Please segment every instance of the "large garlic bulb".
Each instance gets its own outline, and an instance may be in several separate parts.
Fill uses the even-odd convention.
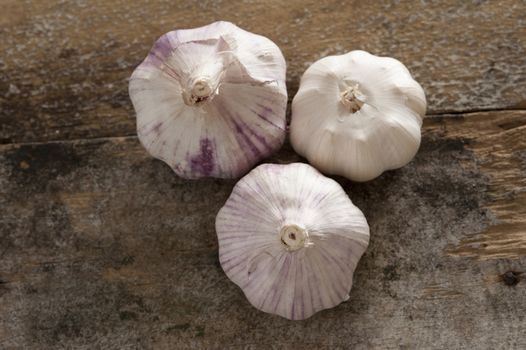
[[[423,89],[411,76],[406,67],[396,59],[375,56],[363,51],[353,51],[343,55],[326,57],[312,64],[303,75],[298,92],[292,102],[291,143],[296,151],[307,158],[310,163],[325,173],[340,175],[356,181],[365,181],[373,179],[386,170],[402,167],[414,157],[420,145],[422,120],[426,110],[426,101]]]
[[[159,38],[144,61],[134,71],[129,84],[129,93],[137,114],[137,130],[140,141],[150,154],[166,162],[180,176],[187,178],[214,177],[227,178],[238,177],[247,171],[256,163],[276,150],[282,145],[285,135],[285,116],[287,97],[285,82],[286,63],[280,49],[269,39],[243,30],[228,22],[216,22],[200,28],[172,31]]]
[[[369,242],[369,227],[363,214],[351,201],[341,187],[333,180],[324,176],[307,164],[295,163],[287,165],[264,164],[253,170],[239,181],[216,219],[216,229],[218,237],[220,262],[228,277],[243,290],[250,303],[260,310],[294,320],[304,319],[323,309],[331,308],[348,299],[354,270]]]

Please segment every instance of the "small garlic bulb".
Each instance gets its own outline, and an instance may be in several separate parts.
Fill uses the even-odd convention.
[[[218,214],[216,220],[216,229],[218,237],[220,262],[227,276],[243,290],[250,303],[260,310],[294,320],[306,319],[318,311],[335,306],[348,299],[354,270],[369,242],[369,227],[363,214],[352,202],[337,182],[320,174],[316,169],[304,163],[295,163],[286,165],[264,164],[254,169],[237,183],[225,205]]]
[[[280,49],[269,39],[243,30],[228,22],[216,22],[200,28],[172,31],[159,38],[144,61],[134,71],[129,84],[129,91],[137,116],[137,130],[140,141],[150,154],[166,162],[180,177],[191,178],[211,177],[228,178],[238,177],[247,171],[256,163],[280,148],[284,140],[286,122],[285,117],[287,98],[285,83],[286,64]]]
[[[402,167],[414,157],[420,145],[422,120],[426,109],[426,101],[423,89],[411,76],[406,67],[396,59],[375,56],[363,51],[352,51],[343,55],[326,57],[312,64],[303,75],[298,92],[292,102],[291,142],[295,150],[321,171],[330,174],[341,175],[356,181],[368,181],[378,176],[386,170]]]

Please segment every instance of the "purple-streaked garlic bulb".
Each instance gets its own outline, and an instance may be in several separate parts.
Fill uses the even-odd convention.
[[[129,85],[129,91],[137,116],[137,130],[140,141],[151,155],[164,161],[181,177],[194,179],[204,177],[233,178],[241,176],[259,161],[279,149],[285,138],[285,117],[287,98],[285,82],[286,64],[280,49],[268,38],[248,32],[228,22],[216,22],[209,25],[193,29],[171,31],[159,38],[144,61],[133,72]]]
[[[369,227],[363,214],[352,202],[338,183],[322,175],[311,166],[300,162],[286,165],[266,164],[258,166],[238,182],[216,218],[216,229],[218,237],[220,262],[227,276],[242,289],[251,304],[262,311],[279,315],[292,320],[306,319],[318,311],[333,307],[348,299],[353,279],[353,273],[369,242]]]

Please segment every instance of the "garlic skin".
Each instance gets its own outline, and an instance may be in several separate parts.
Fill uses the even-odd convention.
[[[216,219],[216,228],[219,245],[219,260],[227,276],[242,289],[250,303],[260,310],[294,320],[306,319],[318,311],[333,307],[348,299],[354,269],[369,243],[369,227],[363,214],[352,202],[337,182],[324,176],[311,166],[303,163],[293,163],[288,165],[266,164],[258,166],[237,183],[226,203],[219,212]]]
[[[285,137],[287,93],[285,83],[286,62],[279,48],[269,39],[246,31],[228,22],[216,22],[199,28],[171,31],[159,38],[144,61],[133,72],[129,84],[129,93],[137,115],[137,132],[141,143],[151,155],[166,162],[181,177],[192,179],[204,177],[235,178],[245,173],[255,164],[281,147]]]
[[[292,102],[291,143],[296,152],[308,159],[311,164],[324,173],[344,176],[355,181],[368,181],[378,176],[384,171],[402,167],[412,160],[420,146],[422,121],[426,110],[426,99],[422,87],[413,79],[405,66],[396,59],[376,56],[360,50],[337,56],[329,56],[319,60],[310,66],[302,76],[299,89]]]

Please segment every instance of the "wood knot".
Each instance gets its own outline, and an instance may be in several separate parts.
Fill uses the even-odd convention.
[[[520,273],[520,272],[511,271],[507,271],[507,272],[501,275],[502,280],[506,285],[510,286],[514,286],[519,283],[520,279],[519,277]]]

